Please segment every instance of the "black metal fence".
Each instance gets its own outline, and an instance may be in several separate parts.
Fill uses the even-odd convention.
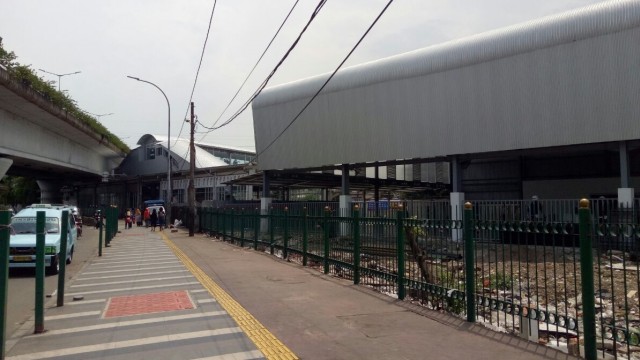
[[[199,210],[201,230],[235,244],[260,250],[378,290],[391,296],[414,301],[432,309],[449,312],[487,325],[499,331],[512,332],[537,342],[547,343],[570,353],[592,357],[595,351],[618,358],[634,358],[640,351],[640,310],[638,306],[640,221],[637,201],[623,208],[616,201],[597,199],[580,210],[578,200],[530,201],[494,201],[474,202],[466,211],[445,201],[404,201],[378,204],[354,203],[353,209],[339,209],[338,203],[276,204],[265,214],[254,208],[207,208]]]

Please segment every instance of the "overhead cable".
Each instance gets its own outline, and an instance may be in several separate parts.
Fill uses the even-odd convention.
[[[201,55],[195,78],[190,97],[185,114],[184,118],[186,118],[189,111],[190,104],[191,104],[198,79],[199,74],[203,59],[210,31],[212,23],[213,16],[216,8],[217,0],[215,0],[212,8],[210,17],[207,31],[203,46],[202,47]],[[184,128],[185,122],[182,122],[181,128],[177,138],[178,138],[179,138]],[[176,143],[178,142],[176,138]]]
[[[309,106],[326,86],[338,71],[354,52],[370,31],[372,29],[394,0],[389,0],[389,1],[365,32],[358,41],[355,45],[338,66],[329,77],[317,91],[300,111],[278,135],[266,146],[263,150],[256,154],[256,159],[271,147],[293,124]]]
[[[302,36],[306,31],[326,2],[326,0],[321,0],[314,10],[310,18],[296,39],[272,71],[253,94],[242,106],[241,108],[234,113],[234,115],[220,125],[207,127],[208,126],[201,125],[208,130],[208,132],[218,129],[227,125],[233,121],[242,113],[267,85],[270,80],[275,74],[279,68],[284,62],[291,52],[296,47]]]
[[[246,77],[234,95],[220,114],[214,123],[211,127],[215,127],[224,114],[228,109],[232,103],[236,98],[260,62],[278,35],[290,16],[300,0],[296,0],[288,13],[272,38]]]

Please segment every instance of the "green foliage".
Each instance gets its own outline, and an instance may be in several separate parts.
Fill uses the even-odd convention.
[[[35,180],[29,178],[23,177],[5,176],[0,182],[0,204],[16,205],[19,204],[27,205],[38,202],[39,194],[39,188]]]
[[[53,82],[43,80],[28,66],[20,65],[16,60],[16,55],[12,52],[7,52],[2,46],[1,40],[0,43],[0,64],[6,67],[10,75],[16,80],[26,86],[30,87],[44,98],[56,106],[66,111],[73,117],[86,124],[97,133],[101,135],[106,141],[114,145],[124,153],[128,153],[130,150],[128,146],[122,142],[123,141],[106,129],[98,120],[84,112],[77,106],[77,102],[68,95],[59,91],[53,86]]]
[[[505,274],[501,272],[495,272],[497,273],[490,274],[488,278],[478,279],[477,290],[480,290],[484,288],[492,290],[511,290],[514,282],[513,277],[510,275]]]
[[[0,39],[0,65],[1,65],[8,68],[18,65],[15,61],[17,57],[16,56],[13,52],[8,52],[2,48],[1,37]]]
[[[423,238],[427,235],[425,227],[418,221],[418,217],[416,216],[412,216],[409,221],[406,221],[407,225],[407,227],[405,227],[405,232],[409,230],[411,230],[416,237],[417,238]]]

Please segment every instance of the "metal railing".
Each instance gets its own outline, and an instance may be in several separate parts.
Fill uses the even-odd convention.
[[[578,200],[517,201],[480,201],[464,211],[444,201],[401,202],[372,217],[368,204],[359,203],[347,212],[339,211],[337,203],[311,203],[308,208],[302,204],[277,204],[267,213],[245,208],[202,209],[200,213],[201,230],[240,246],[251,247],[353,282],[402,299],[408,298],[426,307],[448,312],[502,331],[518,334],[533,341],[547,343],[573,354],[592,358],[596,352],[621,359],[638,357],[640,341],[640,312],[638,301],[640,262],[640,221],[638,201],[627,208],[622,208],[613,200],[592,200],[589,208],[580,209]]]

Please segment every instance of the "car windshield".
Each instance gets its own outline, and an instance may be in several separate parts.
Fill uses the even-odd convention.
[[[20,217],[18,218],[14,217],[11,222],[11,226],[15,234],[36,234],[36,217]],[[49,234],[54,234],[59,233],[60,229],[59,222],[58,218],[52,217],[47,217],[45,220],[45,232]]]

